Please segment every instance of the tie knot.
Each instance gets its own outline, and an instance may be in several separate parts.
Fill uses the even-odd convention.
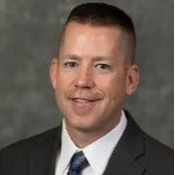
[[[89,164],[85,156],[84,157],[84,153],[81,151],[76,153],[72,156],[70,163],[70,166],[69,171],[67,175],[80,175],[82,170],[89,165]]]

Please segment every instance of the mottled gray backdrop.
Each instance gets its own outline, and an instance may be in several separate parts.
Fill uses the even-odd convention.
[[[0,0],[0,148],[1,148],[11,143],[44,131],[59,124],[61,117],[57,109],[49,78],[49,63],[56,50],[57,40],[58,35],[65,20],[72,7],[83,2],[93,2],[82,0]],[[102,1],[97,2],[108,2],[114,5],[117,5],[125,10],[133,19],[135,23],[138,36],[137,61],[141,68],[141,84],[138,91],[132,99],[128,100],[126,107],[134,114],[135,118],[144,130],[162,142],[173,147],[173,0],[114,0]]]

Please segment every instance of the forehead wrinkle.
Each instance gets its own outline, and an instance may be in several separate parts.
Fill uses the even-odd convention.
[[[91,57],[89,56],[83,57],[76,55],[65,55],[65,57],[63,57],[63,60],[72,60],[80,62],[84,60],[85,60],[89,61],[93,63],[98,62],[104,62],[102,61],[106,62],[109,62],[114,63],[116,58],[117,57],[109,56],[99,56]]]

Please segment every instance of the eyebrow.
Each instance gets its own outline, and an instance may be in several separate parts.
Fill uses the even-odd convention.
[[[94,61],[113,61],[115,59],[110,56],[97,56],[99,57],[94,57]]]
[[[96,56],[98,57],[93,57],[93,61],[96,61],[94,62],[99,61],[112,61],[115,59],[113,57],[109,56]],[[63,58],[66,59],[70,59],[77,60],[78,61],[82,59],[82,58],[76,55],[67,55]]]
[[[67,55],[63,56],[63,59],[67,59],[80,60],[81,58],[79,56],[75,55]]]

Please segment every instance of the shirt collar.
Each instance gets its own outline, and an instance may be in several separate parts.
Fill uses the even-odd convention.
[[[120,121],[112,130],[101,138],[97,140],[83,149],[82,150],[84,153],[91,167],[95,174],[102,174],[114,149],[121,137],[125,129],[127,124],[127,120],[124,112],[122,110],[122,113]],[[80,150],[73,142],[69,135],[65,126],[65,122],[63,119],[62,134],[62,143],[60,155],[60,159],[59,159],[62,169],[62,173],[66,170],[69,165],[70,160],[74,153]],[[96,167],[97,163],[98,161],[98,167],[97,165]]]
[[[78,148],[77,147],[73,142],[68,133],[65,125],[65,120],[63,120],[62,130],[62,134],[61,138],[62,142],[60,143],[62,143],[59,159],[59,163],[62,168],[62,172],[64,172],[67,168],[69,165],[70,160],[74,153],[77,152]]]

